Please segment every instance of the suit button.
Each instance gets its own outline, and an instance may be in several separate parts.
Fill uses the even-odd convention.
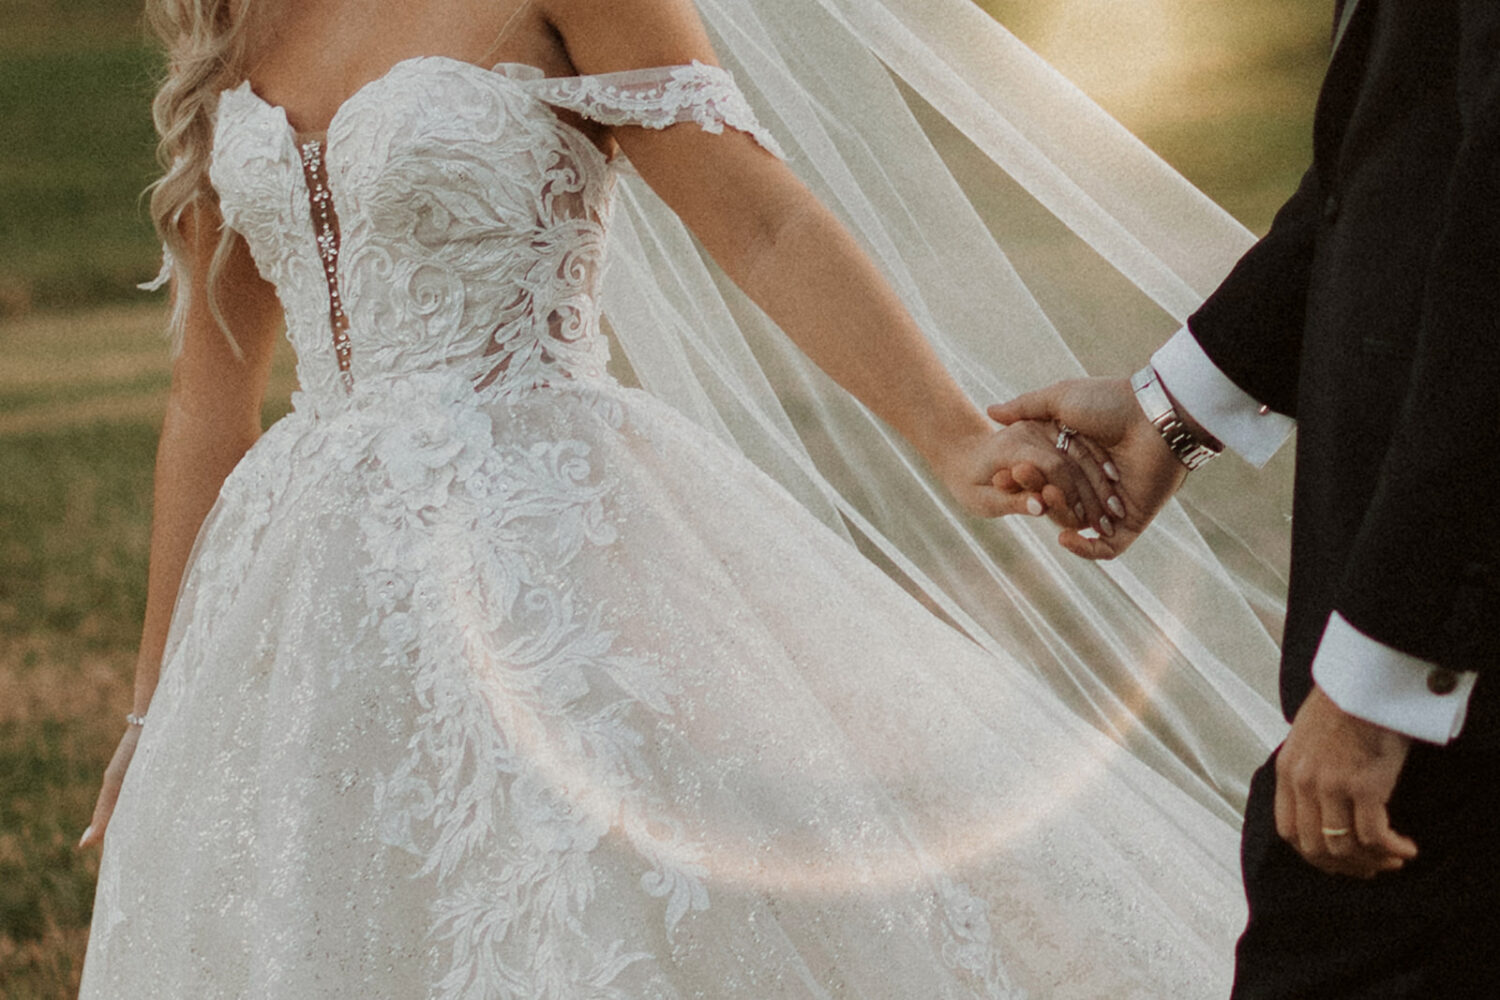
[[[1453,693],[1458,685],[1458,675],[1452,670],[1440,667],[1429,670],[1426,680],[1426,686],[1433,695],[1443,696]]]
[[[1328,195],[1323,205],[1323,218],[1330,222],[1337,218],[1341,205],[1338,195],[1336,193]]]

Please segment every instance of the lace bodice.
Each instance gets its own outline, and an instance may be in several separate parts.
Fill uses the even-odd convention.
[[[599,286],[616,168],[589,138],[553,111],[562,107],[604,124],[661,128],[688,120],[716,133],[726,125],[750,133],[765,147],[780,154],[725,71],[699,63],[588,77],[546,78],[533,67],[505,63],[492,70],[442,56],[406,59],[354,93],[336,112],[325,139],[300,139],[282,109],[263,101],[247,83],[221,94],[210,174],[227,224],[245,237],[261,274],[274,284],[282,301],[304,395],[323,401],[394,376],[431,371],[460,374],[476,388],[504,392],[603,373],[608,347],[599,333]]]

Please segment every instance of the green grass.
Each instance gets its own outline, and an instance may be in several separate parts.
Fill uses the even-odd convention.
[[[40,635],[72,654],[128,648],[135,638],[134,627],[144,608],[143,582],[148,540],[144,526],[149,514],[150,479],[157,429],[148,422],[101,423],[0,439],[0,518],[7,526],[6,540],[0,552],[0,634],[8,640]]]
[[[138,297],[133,285],[154,273],[157,248],[144,207],[138,199],[156,172],[149,104],[161,63],[142,29],[139,0],[0,0],[0,191],[0,321],[32,311],[86,307]]]
[[[0,324],[0,612],[0,1000],[53,1000],[75,994],[90,914],[97,856],[72,849],[90,816],[98,783],[129,709],[133,654],[145,601],[152,465],[169,372],[161,306],[148,305],[46,315]],[[263,417],[268,423],[285,410],[293,379],[289,351],[281,349]]]
[[[0,242],[0,316],[126,300],[139,295],[133,285],[152,275],[156,246],[140,195],[155,174],[154,141],[148,110],[156,59],[141,43],[131,40],[108,48],[78,52],[0,53],[0,120],[5,138],[0,153]]]
[[[1148,0],[1126,5],[1116,0],[980,0],[982,6],[1082,87],[1188,179],[1254,231],[1264,232],[1276,210],[1292,191],[1311,158],[1311,118],[1327,57],[1333,0],[1179,0]],[[1150,66],[1169,51],[1172,59],[1133,85],[1119,80],[1132,66]]]
[[[125,421],[0,437],[0,522],[7,526],[0,550],[0,810],[0,994],[7,998],[67,996],[74,992],[91,906],[96,859],[72,849],[88,819],[101,770],[120,731],[119,713],[128,707],[130,653],[144,604],[150,469],[156,434],[149,421]]]
[[[0,995],[9,1000],[55,1000],[76,995],[98,867],[94,855],[80,856],[72,847],[92,806],[101,759],[107,759],[109,749],[94,726],[78,720],[44,719],[0,723],[0,831],[0,897]]]
[[[151,470],[166,362],[158,308],[101,313],[92,323],[56,319],[13,323],[0,329],[0,353],[5,359],[0,395],[8,404],[0,413],[0,550],[0,996],[8,1000],[53,1000],[76,993],[97,868],[96,855],[72,848],[89,819],[99,778],[122,728],[121,713],[128,709],[132,651],[144,606]],[[54,403],[53,396],[90,400],[119,418],[92,420],[74,403]],[[111,381],[112,371],[154,367],[142,386],[129,379]],[[96,363],[68,365],[68,358],[92,355]]]
[[[0,414],[27,412],[44,403],[56,404],[85,403],[95,399],[100,389],[112,394],[159,393],[167,387],[169,380],[166,372],[156,371],[101,383],[36,386],[20,389],[0,389]]]

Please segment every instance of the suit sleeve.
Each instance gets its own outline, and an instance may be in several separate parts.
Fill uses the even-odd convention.
[[[1189,320],[1189,329],[1210,359],[1236,386],[1275,411],[1296,418],[1296,397],[1309,277],[1321,212],[1320,186],[1314,170],[1309,169],[1293,197],[1279,211],[1269,232],[1242,258],[1221,285]]]
[[[1152,355],[1151,364],[1177,405],[1210,434],[1255,467],[1262,468],[1288,439],[1296,424],[1290,417],[1263,409],[1259,401],[1245,392],[1223,373],[1206,354],[1189,329],[1185,327]]]
[[[1500,562],[1497,558],[1496,508],[1500,500],[1500,0],[1466,0],[1462,3],[1458,92],[1462,137],[1449,179],[1440,234],[1427,270],[1429,276],[1411,374],[1374,498],[1364,518],[1335,601],[1336,610],[1359,631],[1387,645],[1451,669],[1480,671],[1500,658]],[[1428,582],[1420,589],[1405,583],[1417,578]]]

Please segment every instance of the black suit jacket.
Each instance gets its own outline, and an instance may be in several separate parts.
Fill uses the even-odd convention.
[[[1194,336],[1222,371],[1249,394],[1299,421],[1291,578],[1282,672],[1283,707],[1289,719],[1311,688],[1311,663],[1329,614],[1336,609],[1362,632],[1394,648],[1454,669],[1480,671],[1463,739],[1500,730],[1500,527],[1500,0],[1361,0],[1330,66],[1316,114],[1314,163],[1265,236],[1189,322]]]

